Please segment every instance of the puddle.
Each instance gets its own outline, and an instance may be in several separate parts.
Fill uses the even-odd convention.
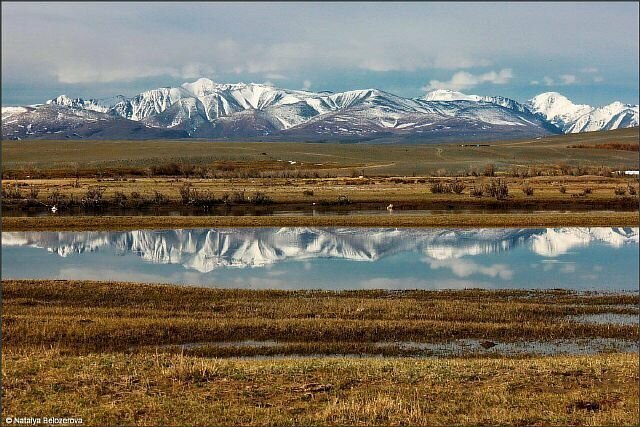
[[[199,342],[179,344],[173,344],[153,346],[159,348],[173,348],[186,350],[212,346],[220,348],[238,347],[253,348],[268,348],[287,345],[290,342],[265,341],[245,340],[243,341],[215,342]]]
[[[364,343],[351,343],[355,345],[370,345],[383,351],[391,349],[406,351],[406,356],[423,358],[428,357],[456,357],[486,355],[520,356],[537,355],[588,355],[611,352],[638,352],[640,348],[640,342],[636,341],[607,338],[587,338],[544,341],[532,341],[507,343],[476,339],[461,339],[447,342],[427,343],[409,341]],[[220,349],[234,347],[238,348],[239,355],[230,358],[244,358],[257,359],[287,357],[385,357],[381,354],[371,353],[364,354],[356,353],[325,354],[321,353],[305,354],[284,354],[254,355],[246,356],[242,355],[242,349],[270,349],[306,343],[298,342],[276,341],[262,341],[246,340],[227,342],[203,342],[156,346],[162,349],[178,349],[185,350],[203,348]]]
[[[640,325],[640,314],[602,313],[596,314],[588,314],[572,316],[568,316],[567,319],[578,322],[583,323],[603,325]]]
[[[637,352],[640,348],[639,342],[634,341],[605,338],[539,341],[505,343],[473,339],[464,339],[441,343],[400,342],[395,344],[401,348],[412,349],[418,349],[431,352],[435,356],[460,356],[478,354],[530,355],[554,355],[558,354],[579,355],[597,354],[603,352]]]

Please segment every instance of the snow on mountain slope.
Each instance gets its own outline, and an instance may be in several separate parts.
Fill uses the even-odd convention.
[[[564,96],[556,92],[548,92],[539,95],[529,100],[528,105],[531,111],[541,114],[552,123],[560,127],[564,133],[575,133],[591,131],[610,130],[621,128],[634,127],[639,125],[638,117],[639,107],[616,102],[602,107],[595,107],[575,104]]]
[[[53,104],[25,107],[23,111],[6,113],[3,107],[2,129],[2,139],[79,139],[83,138],[102,139],[146,139],[169,138],[184,138],[189,136],[185,132],[162,128],[156,128],[140,123],[88,109],[66,107]]]
[[[427,93],[423,98],[424,100],[429,101],[456,101],[461,100],[476,101],[480,101],[481,97],[477,95],[467,95],[458,91],[454,91],[445,89],[439,89]]]
[[[129,98],[120,95],[102,99],[70,98],[64,94],[41,105],[26,107],[2,107],[2,138],[50,138],[53,131],[61,138],[127,137],[125,129],[135,129],[132,138],[162,135],[161,130],[171,137],[232,138],[268,137],[307,140],[332,138],[377,139],[390,137],[408,138],[418,141],[511,139],[543,136],[560,133],[629,127],[638,125],[638,108],[616,103],[600,108],[572,104],[568,99],[556,93],[541,94],[525,105],[504,97],[471,95],[445,90],[432,91],[421,98],[405,98],[375,89],[354,90],[338,93],[289,90],[262,84],[222,84],[203,78],[175,87],[167,87],[149,90]],[[79,122],[100,122],[79,133]],[[22,130],[31,124],[29,133]],[[93,112],[101,117],[90,117]]]
[[[284,261],[299,261],[316,258],[334,258],[364,262],[369,262],[403,252],[418,251],[425,255],[425,262],[449,260],[478,255],[507,251],[525,245],[540,256],[553,257],[564,254],[573,248],[587,245],[596,241],[615,247],[630,244],[638,244],[638,228],[568,228],[546,229],[436,229],[430,230],[376,229],[364,234],[357,228],[282,228],[278,229],[210,229],[155,231],[142,230],[127,232],[3,232],[3,246],[27,246],[41,248],[65,257],[80,253],[114,249],[118,253],[134,253],[149,262],[163,264],[181,264],[187,269],[209,272],[222,267],[260,267]]]

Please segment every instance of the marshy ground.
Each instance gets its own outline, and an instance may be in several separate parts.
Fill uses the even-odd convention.
[[[83,417],[88,425],[121,424],[259,425],[358,424],[541,424],[637,425],[638,421],[638,355],[610,347],[585,355],[567,354],[539,355],[492,352],[508,343],[565,341],[588,347],[591,341],[637,342],[640,335],[639,323],[603,324],[579,321],[580,316],[602,313],[638,316],[638,293],[613,294],[552,291],[272,291],[230,290],[110,282],[4,281],[3,327],[4,417],[46,412]],[[468,353],[437,356],[399,345],[406,342],[435,344],[467,340],[477,345]]]

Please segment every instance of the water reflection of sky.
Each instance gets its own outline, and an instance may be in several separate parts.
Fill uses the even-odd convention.
[[[489,229],[467,230],[437,229],[309,229],[283,228],[279,229],[239,229],[113,232],[3,233],[2,278],[43,278],[139,281],[243,288],[307,289],[312,288],[339,289],[376,288],[397,289],[433,289],[475,287],[492,288],[552,288],[618,290],[638,290],[638,228]]]

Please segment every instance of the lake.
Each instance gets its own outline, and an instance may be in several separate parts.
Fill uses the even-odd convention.
[[[7,279],[31,278],[132,281],[199,285],[229,288],[284,289],[421,289],[498,288],[598,290],[603,291],[638,291],[639,228],[590,228],[496,229],[462,229],[330,228],[287,227],[283,228],[233,228],[96,232],[2,232],[2,278]]]

